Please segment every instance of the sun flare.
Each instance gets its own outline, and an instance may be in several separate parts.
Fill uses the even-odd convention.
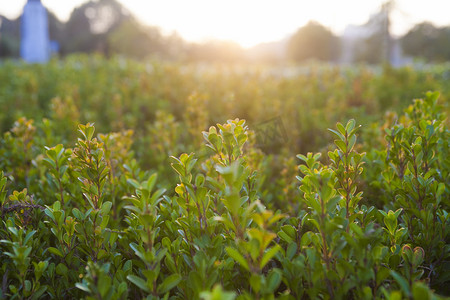
[[[362,24],[366,22],[371,14],[377,11],[386,0],[343,0],[339,1],[323,0],[310,1],[300,0],[247,0],[243,1],[235,0],[224,1],[214,0],[176,0],[154,1],[130,0],[116,0],[123,4],[126,8],[145,24],[159,27],[168,34],[176,32],[187,40],[199,42],[211,39],[217,39],[233,41],[245,47],[250,47],[259,43],[279,40],[289,36],[310,20],[317,21],[338,34],[342,33],[348,24]],[[392,33],[396,35],[404,34],[413,24],[432,19],[434,24],[448,25],[448,11],[442,8],[442,0],[415,1],[401,0],[395,0],[396,4],[400,9],[396,11],[395,20],[391,25]],[[88,1],[86,0],[42,0],[43,4],[53,12],[63,21],[67,21],[73,9]],[[0,13],[13,18],[19,17],[27,0],[0,0]]]

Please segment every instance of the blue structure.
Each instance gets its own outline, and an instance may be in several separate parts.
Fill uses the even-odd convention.
[[[28,0],[27,4],[25,5],[21,21],[21,56],[26,62],[33,63],[44,63],[48,61],[50,57],[50,46],[48,22],[48,17],[47,12],[40,0]]]

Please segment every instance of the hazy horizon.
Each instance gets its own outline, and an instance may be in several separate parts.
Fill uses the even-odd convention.
[[[321,0],[312,2],[288,0],[272,1],[262,1],[248,0],[244,2],[236,0],[225,1],[197,0],[190,1],[170,0],[158,2],[144,2],[137,0],[118,0],[144,24],[160,27],[164,33],[177,32],[183,39],[193,42],[199,42],[211,39],[215,39],[233,41],[247,48],[262,43],[280,40],[287,37],[309,21],[314,20],[324,25],[337,34],[341,34],[348,25],[361,25],[368,21],[369,17],[379,10],[384,0],[369,0],[365,1],[351,0],[345,0],[337,2],[332,0]],[[415,24],[428,21],[438,26],[449,25],[448,11],[443,8],[442,0],[415,1],[397,0],[393,9],[391,31],[395,35],[401,35],[405,33]],[[42,0],[42,3],[62,21],[67,21],[74,8],[83,4],[87,0],[49,0]],[[13,19],[19,17],[27,0],[19,0],[12,2],[8,0],[0,0],[0,14]]]

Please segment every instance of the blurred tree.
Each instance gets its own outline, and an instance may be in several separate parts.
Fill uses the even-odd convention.
[[[120,3],[115,0],[101,0],[97,1],[90,1],[75,9],[72,13],[66,25],[63,43],[62,44],[62,51],[66,54],[74,52],[100,52],[105,54],[109,54],[108,35],[120,26],[124,21],[133,18],[130,14]]]
[[[338,58],[340,50],[338,38],[329,30],[320,24],[312,21],[298,30],[289,40],[287,49],[289,58],[297,62],[304,61],[308,59],[316,59],[324,61],[332,61]]]
[[[402,47],[404,52],[409,55],[423,58],[429,61],[441,62],[450,60],[450,27],[443,27],[439,28],[428,22],[424,22],[413,27],[401,40]]]
[[[6,17],[0,16],[0,57],[19,57],[20,41],[20,19],[10,20]]]
[[[64,54],[75,52],[99,52],[107,55],[112,54],[121,54],[129,57],[140,58],[145,58],[151,56],[155,56],[161,58],[170,58],[179,57],[181,49],[185,48],[183,40],[175,34],[171,36],[167,37],[162,34],[159,28],[141,25],[117,0],[99,0],[86,3],[73,11],[70,18],[65,27],[64,34],[65,38],[62,43],[62,46]]]
[[[450,26],[445,26],[447,27],[442,27],[439,29],[439,33],[438,37],[436,41],[436,45],[435,49],[437,50],[437,54],[435,58],[438,61],[446,61],[446,62],[450,61]]]
[[[48,22],[50,39],[58,42],[61,43],[64,37],[65,25],[64,23],[59,20],[53,12],[49,11],[48,12]]]
[[[150,27],[145,27],[134,20],[131,19],[124,22],[108,36],[108,43],[110,47],[110,51],[113,53],[117,53],[136,58],[144,58],[150,55],[161,55],[164,51],[163,37],[158,28]]]
[[[108,43],[110,47],[111,52],[118,53],[138,58],[143,58],[148,55],[148,50],[150,41],[148,36],[141,26],[132,20],[124,22],[115,30],[108,36]]]

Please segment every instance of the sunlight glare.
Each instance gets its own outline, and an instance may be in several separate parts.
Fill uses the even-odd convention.
[[[176,31],[185,38],[192,41],[202,41],[212,39],[235,41],[244,47],[250,47],[259,43],[279,40],[287,37],[311,20],[315,20],[328,27],[335,32],[343,32],[347,22],[365,23],[368,16],[364,14],[355,15],[355,10],[362,10],[376,11],[380,6],[381,0],[368,1],[360,4],[361,1],[345,0],[339,2],[326,0],[310,1],[300,1],[282,0],[276,1],[258,0],[248,0],[244,1],[234,0],[225,1],[197,0],[187,1],[167,0],[156,4],[152,2],[145,2],[129,0],[123,3],[131,10],[135,12],[139,19],[148,24],[158,24],[167,31]],[[157,14],[155,10],[157,6]]]
[[[192,0],[188,1],[184,0],[147,1],[139,0],[117,0],[121,3],[146,25],[157,26],[166,34],[176,32],[188,41],[200,42],[213,39],[227,40],[236,42],[245,47],[250,47],[259,43],[281,40],[288,37],[310,20],[317,21],[337,34],[342,34],[348,24],[359,25],[364,24],[374,12],[379,11],[380,7],[386,0],[313,0],[244,0]],[[395,0],[397,8],[392,15],[392,33],[398,36],[403,34],[416,23],[431,19],[436,25],[448,25],[448,15],[447,10],[443,8],[442,0],[415,1],[405,0]],[[73,9],[88,0],[42,0],[42,3],[64,21],[68,20]],[[0,14],[4,14],[12,18],[19,17],[27,0],[0,0]]]

